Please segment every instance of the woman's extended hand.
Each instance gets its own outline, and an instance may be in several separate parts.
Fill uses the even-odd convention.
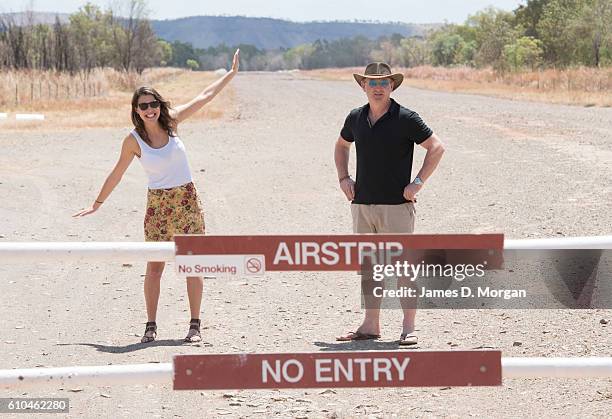
[[[208,86],[197,96],[189,102],[175,107],[175,115],[178,122],[181,122],[188,118],[212,100],[233,78],[237,74],[239,67],[239,49],[237,49],[233,58],[231,70]]]
[[[80,217],[91,214],[97,211],[102,204],[98,203],[99,202],[94,202],[90,208],[84,209],[83,209],[72,215],[72,217]]]
[[[238,72],[239,66],[239,59],[240,51],[241,50],[237,49],[234,55],[232,65],[231,72],[236,73]]]

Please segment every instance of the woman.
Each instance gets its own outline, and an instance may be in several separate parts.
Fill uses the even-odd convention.
[[[214,98],[231,80],[239,70],[239,49],[234,55],[231,71],[209,86],[190,102],[173,108],[157,91],[149,87],[140,87],[133,95],[131,116],[135,129],[124,139],[119,160],[103,185],[101,190],[91,207],[73,215],[79,217],[91,214],[98,210],[118,184],[135,156],[138,157],[149,178],[147,208],[144,223],[145,241],[172,241],[174,234],[204,234],[203,212],[198,195],[193,183],[185,152],[185,147],[177,135],[178,124],[195,113]],[[166,262],[148,262],[144,285],[144,291],[148,320],[141,342],[145,343],[155,341],[157,334],[156,316],[160,290],[160,280]],[[187,277],[187,288],[191,317],[189,328],[185,341],[196,342],[201,340],[200,325],[200,310],[203,286],[202,277]]]

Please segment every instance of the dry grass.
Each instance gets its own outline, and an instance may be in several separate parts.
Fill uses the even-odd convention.
[[[88,81],[100,87],[93,95],[83,95],[83,91],[93,93],[95,90],[80,90],[79,96],[75,92],[74,86],[82,86],[84,77],[80,75],[71,76],[49,72],[10,72],[0,75],[0,112],[9,113],[8,119],[0,119],[0,127],[5,130],[24,129],[54,130],[105,127],[131,126],[130,109],[132,94],[136,87],[143,85],[151,85],[173,104],[179,104],[189,101],[209,84],[220,77],[211,72],[194,72],[180,69],[166,68],[159,68],[146,71],[141,75],[121,73],[111,69],[97,70],[88,76]],[[231,85],[210,104],[190,119],[221,118],[225,109],[232,105],[234,96]],[[34,84],[34,101],[30,100],[30,92],[15,105],[15,83],[25,86]],[[51,95],[46,94],[44,88],[49,81],[49,85],[72,86],[71,97],[61,94],[56,98],[54,94],[55,90],[51,86]],[[46,121],[15,121],[13,113],[43,113]],[[39,79],[43,89],[43,94],[38,96]],[[67,91],[60,88],[60,92]]]
[[[405,76],[404,83],[413,87],[433,90],[480,94],[515,99],[586,106],[598,106],[607,107],[612,106],[612,68],[597,69],[591,68],[579,68],[567,70],[556,70],[552,69],[540,71],[501,74],[490,69],[478,70],[466,67],[458,68],[418,67],[407,69],[399,69]],[[363,68],[343,68],[305,71],[301,72],[304,76],[327,80],[353,80],[352,73],[363,72]]]
[[[352,73],[363,73],[363,67],[348,67],[346,68],[331,68],[327,69],[307,70],[303,70],[297,73],[308,77],[325,80],[354,80]]]
[[[101,70],[94,70],[88,74],[84,73],[73,75],[49,71],[24,70],[26,71],[4,71],[0,73],[0,106],[5,112],[15,110],[24,111],[30,111],[34,108],[40,108],[50,103],[61,102],[76,98],[102,96],[108,93],[107,71]]]

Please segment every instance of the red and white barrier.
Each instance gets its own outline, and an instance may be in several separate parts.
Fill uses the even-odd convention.
[[[174,242],[0,242],[0,261],[4,263],[28,261],[29,262],[83,261],[127,262],[150,261],[174,261],[176,249]],[[592,237],[573,237],[542,239],[505,240],[502,247],[506,250],[521,250],[588,249],[612,249],[612,236],[596,236]]]
[[[30,388],[51,388],[88,385],[93,386],[161,384],[172,385],[177,389],[225,389],[229,375],[238,382],[228,388],[305,388],[313,385],[314,381],[286,382],[297,379],[299,370],[296,363],[286,364],[286,359],[304,360],[304,358],[325,360],[319,364],[319,383],[314,382],[315,387],[339,387],[331,379],[339,374],[343,380],[341,387],[364,387],[405,386],[398,378],[403,378],[407,385],[449,385],[438,383],[459,382],[481,375],[481,385],[500,385],[500,375],[504,379],[612,379],[612,357],[595,357],[575,358],[511,357],[499,358],[499,351],[445,351],[452,355],[442,355],[438,352],[402,351],[381,353],[376,351],[355,353],[342,352],[344,359],[360,359],[359,364],[352,365],[353,382],[347,383],[348,364],[339,367],[328,359],[338,359],[334,353],[320,352],[309,354],[249,354],[227,355],[179,355],[174,358],[174,363],[99,366],[76,366],[60,368],[39,368],[0,370],[0,390],[18,390]],[[371,359],[388,359],[395,355],[398,361],[390,366],[385,362],[379,362],[377,377]],[[317,371],[311,362],[308,366],[301,364],[304,368],[301,379],[307,375],[311,378],[316,377]],[[438,373],[431,377],[420,375],[419,369],[424,370],[431,368],[438,369]],[[232,374],[217,369],[230,365]],[[404,375],[400,377],[400,371],[409,358],[413,358],[404,368]],[[207,357],[208,367],[201,368],[203,357]],[[460,363],[449,364],[451,359],[460,359]],[[391,375],[392,380],[386,380],[387,369]],[[285,363],[277,365],[275,361],[285,359]],[[362,381],[362,364],[366,378]],[[409,369],[411,364],[417,366],[416,370]],[[208,370],[212,375],[201,375]],[[466,360],[468,367],[461,365]],[[492,362],[497,364],[488,368]],[[266,365],[261,360],[268,360]]]
[[[172,384],[178,389],[197,388],[284,388],[282,382],[262,383],[264,367],[263,361],[271,356],[290,357],[295,360],[283,370],[287,360],[277,359],[267,365],[269,377],[281,377],[291,385],[286,388],[302,388],[292,383],[301,364],[303,375],[308,371],[309,377],[329,378],[336,364],[346,379],[349,359],[353,359],[352,367],[356,372],[355,355],[362,361],[357,361],[360,373],[363,364],[372,365],[370,379],[357,383],[345,381],[343,387],[429,385],[499,385],[501,378],[612,378],[612,358],[501,358],[501,353],[494,351],[451,351],[447,353],[436,352],[358,353],[345,352],[330,360],[331,353],[321,352],[312,354],[230,355],[176,356],[173,364],[154,364],[0,370],[0,389],[15,389],[40,386],[138,384],[159,383]],[[304,266],[288,266],[280,243],[311,255],[317,245],[321,253],[331,257],[331,250],[339,251],[343,246],[357,252],[361,243],[376,242],[389,251],[388,243],[419,243],[416,249],[506,249],[510,250],[541,249],[612,249],[612,236],[521,240],[500,240],[500,235],[411,235],[344,236],[289,236],[207,237],[198,244],[196,237],[177,236],[176,242],[160,242],[136,243],[132,242],[86,243],[39,242],[25,243],[0,242],[0,262],[14,262],[101,261],[174,261],[176,256],[189,256],[193,254],[251,254],[258,250],[274,262],[274,256],[282,255],[272,270],[303,270]],[[438,367],[446,365],[437,376],[438,381],[409,381],[421,376],[419,370],[424,364],[430,372]],[[376,370],[381,378],[393,365],[405,372],[406,380],[376,380]],[[358,266],[346,260],[346,253],[337,259],[339,269],[349,269]],[[404,362],[409,357],[414,358],[417,372],[410,374]],[[219,377],[242,377],[238,383],[219,382]],[[244,377],[247,372],[254,376],[248,387]],[[300,383],[307,387],[317,384],[316,379]],[[478,357],[497,356],[495,363]],[[321,381],[321,386],[332,387],[329,381]],[[227,364],[220,370],[215,366],[223,361]],[[328,254],[323,250],[326,242],[336,246],[327,246]],[[462,363],[451,357],[464,356]],[[309,246],[303,247],[302,239],[308,240]],[[194,247],[184,246],[195,239]],[[469,366],[459,372],[460,365]],[[205,362],[202,357],[210,357]]]

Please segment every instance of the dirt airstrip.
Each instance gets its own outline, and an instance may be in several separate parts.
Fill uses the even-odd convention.
[[[336,344],[334,336],[354,329],[361,320],[357,276],[337,273],[271,273],[262,278],[230,280],[222,278],[206,280],[203,310],[203,342],[192,346],[181,343],[189,318],[185,288],[169,263],[164,274],[158,319],[159,341],[147,346],[138,343],[146,321],[142,293],[144,263],[20,264],[0,262],[0,368],[169,362],[174,354],[397,349],[401,313],[384,311],[382,341]],[[393,95],[400,103],[418,112],[448,146],[441,165],[419,196],[416,233],[504,232],[508,238],[535,238],[610,234],[612,225],[612,109],[571,107],[420,90],[402,86]],[[338,190],[332,148],[348,110],[364,103],[365,97],[355,83],[303,79],[290,74],[241,73],[233,82],[234,102],[219,119],[184,124],[179,132],[187,148],[193,174],[205,206],[208,234],[310,234],[351,232],[349,205]],[[73,417],[213,417],[217,416],[328,417],[486,416],[491,417],[544,416],[607,416],[612,409],[612,382],[608,380],[506,380],[500,388],[433,388],[296,390],[290,391],[172,392],[171,386],[148,385],[108,387],[47,388],[29,391],[24,397],[69,397]],[[121,140],[130,130],[127,114],[124,126],[111,129],[64,130],[43,124],[40,130],[0,131],[0,241],[143,241],[142,222],[146,196],[146,177],[136,160],[99,213],[77,220],[69,216],[92,201],[118,156]],[[612,334],[612,310],[425,310],[418,313],[419,349],[448,349],[497,348],[506,356],[611,356]],[[23,392],[1,391],[1,397],[20,397]],[[419,167],[425,152],[417,150],[414,170]]]

